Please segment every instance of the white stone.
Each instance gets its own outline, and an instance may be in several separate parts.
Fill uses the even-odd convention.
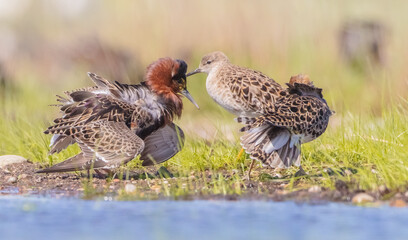
[[[313,186],[308,189],[309,194],[310,193],[320,193],[322,189],[321,188],[320,186],[316,185]]]
[[[136,191],[136,186],[133,184],[126,184],[125,187],[125,192],[128,193],[132,193]]]
[[[17,182],[17,178],[15,177],[10,177],[7,179],[7,183],[16,183]]]
[[[352,199],[352,202],[357,204],[364,203],[373,202],[374,200],[374,198],[368,194],[364,193],[360,193],[356,194]]]
[[[10,164],[19,163],[28,162],[26,161],[28,160],[23,157],[15,155],[2,155],[4,156],[0,156],[0,167],[4,167]]]
[[[22,174],[18,176],[18,180],[27,178],[29,176],[26,174]]]

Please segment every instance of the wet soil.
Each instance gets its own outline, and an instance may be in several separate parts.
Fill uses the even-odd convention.
[[[372,204],[388,204],[392,206],[405,207],[408,202],[408,193],[405,189],[392,191],[384,187],[372,192],[365,192],[361,190],[350,190],[349,184],[337,179],[334,189],[328,189],[315,185],[302,187],[302,183],[294,183],[294,188],[290,191],[286,190],[290,180],[271,178],[267,172],[254,172],[255,177],[250,180],[244,180],[239,183],[229,182],[231,190],[237,188],[242,189],[239,193],[212,189],[209,184],[216,179],[207,171],[204,176],[197,176],[181,177],[173,177],[172,174],[161,168],[157,173],[157,168],[147,172],[131,172],[127,174],[127,180],[118,179],[119,173],[114,178],[95,175],[90,176],[85,173],[72,172],[68,173],[35,174],[35,170],[39,169],[39,165],[28,162],[8,165],[0,169],[0,195],[37,195],[51,197],[73,197],[87,199],[101,198],[107,200],[149,200],[160,199],[193,200],[201,199],[206,200],[265,200],[282,201],[291,200],[301,202],[315,203],[331,201],[340,202],[356,202],[356,195],[363,196],[361,203],[368,202]],[[232,176],[226,173],[222,175],[226,179]],[[364,194],[371,198],[373,199],[365,199]]]

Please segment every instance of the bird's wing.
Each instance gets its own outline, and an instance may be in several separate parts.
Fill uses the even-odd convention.
[[[231,91],[234,95],[237,101],[244,101],[243,103],[249,108],[256,112],[260,112],[274,104],[276,99],[279,97],[279,93],[285,89],[272,79],[260,72],[254,70],[236,66],[232,66],[229,70],[232,74],[225,75],[225,77],[231,78],[227,82],[229,83],[229,87]]]
[[[285,127],[290,129],[294,131],[300,131],[307,128],[312,125],[316,124],[318,122],[325,121],[331,114],[330,110],[325,103],[316,97],[292,95],[279,100],[278,101],[275,107],[273,112],[269,112],[267,115],[263,116],[264,120],[275,126],[280,127]]]
[[[185,137],[182,129],[173,123],[170,123],[159,129],[149,135],[144,139],[145,147],[142,153],[140,158],[143,162],[143,166],[147,166],[156,164],[161,163],[169,159],[179,152],[182,148],[184,144]]]
[[[114,168],[127,163],[143,151],[145,142],[136,135],[123,123],[103,120],[99,120],[87,124],[83,126],[79,126],[75,128],[75,134],[71,135],[79,145],[82,151],[81,153],[63,162],[57,164],[48,169],[40,170],[39,173],[52,172],[57,172],[81,170],[93,168],[106,168],[104,169]]]
[[[46,133],[66,135],[73,135],[71,129],[81,125],[85,125],[91,122],[100,120],[101,119],[109,121],[124,122],[130,116],[130,112],[134,110],[134,106],[125,102],[119,100],[106,95],[97,95],[87,92],[75,92],[73,98],[75,103],[64,105],[61,109],[63,112],[63,116],[54,120],[54,125],[49,127],[45,132]],[[92,94],[91,97],[87,95]]]
[[[103,167],[107,168],[112,167],[116,167],[122,164],[125,164],[137,155],[141,153],[144,148],[144,141],[135,134],[122,122],[115,122],[103,120],[92,122],[82,127],[74,137],[86,157],[97,160],[94,163],[94,168]]]
[[[152,132],[164,125],[167,111],[160,104],[155,94],[153,94],[145,84],[129,85],[116,82],[112,83],[93,73],[88,74],[97,86],[75,90],[76,91],[66,92],[67,96],[65,97],[58,96],[58,101],[61,103],[60,108],[62,116],[54,120],[54,125],[49,127],[45,132],[47,134],[54,134],[54,138],[60,141],[52,141],[50,154],[57,152],[65,148],[72,142],[62,141],[66,136],[70,136],[76,133],[76,128],[95,121],[103,120],[117,122],[123,122],[139,136],[143,139]]]

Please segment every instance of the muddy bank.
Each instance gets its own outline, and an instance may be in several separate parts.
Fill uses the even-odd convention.
[[[233,177],[226,173],[222,173],[212,177],[210,172],[200,173],[202,176],[172,177],[171,173],[163,172],[158,173],[156,168],[148,172],[130,172],[127,176],[129,180],[123,180],[116,178],[103,178],[93,175],[89,178],[86,173],[66,173],[36,174],[39,165],[28,162],[7,165],[0,169],[0,195],[36,195],[54,197],[74,197],[86,199],[125,200],[151,200],[160,199],[193,200],[199,199],[210,200],[266,200],[281,201],[292,200],[302,202],[325,202],[329,201],[377,204],[387,204],[402,207],[407,206],[408,198],[408,193],[403,190],[390,190],[386,188],[381,188],[376,191],[366,192],[359,190],[349,190],[348,184],[339,180],[335,183],[335,189],[328,189],[315,185],[302,188],[301,184],[294,183],[294,190],[288,190],[289,179],[272,179],[265,176],[271,176],[264,171],[260,174],[254,173],[255,177],[251,180],[231,181],[226,179]],[[224,182],[220,181],[220,176],[224,178]]]

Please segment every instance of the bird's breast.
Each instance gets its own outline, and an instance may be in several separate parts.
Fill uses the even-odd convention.
[[[248,109],[245,108],[246,105],[241,100],[240,102],[237,95],[232,92],[228,84],[227,78],[220,77],[215,74],[211,73],[207,76],[206,84],[206,88],[208,93],[214,101],[228,111],[238,116],[253,116],[252,112],[248,112]]]

